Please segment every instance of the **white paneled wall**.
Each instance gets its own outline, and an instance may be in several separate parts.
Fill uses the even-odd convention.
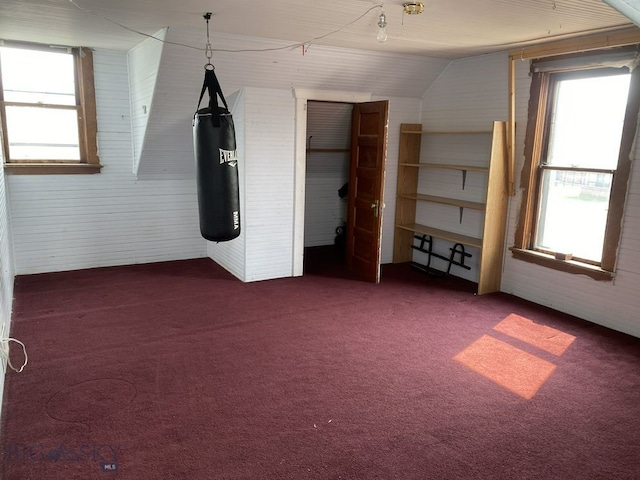
[[[305,212],[304,247],[329,245],[333,244],[336,236],[335,228],[346,223],[347,205],[347,198],[340,198],[337,191],[348,181],[350,152],[319,152],[312,149],[350,149],[351,118],[353,106],[347,103],[317,102],[307,102],[307,149],[306,164]]]
[[[505,260],[501,290],[515,295],[632,335],[640,336],[640,300],[637,287],[640,281],[640,165],[634,162],[624,220],[617,272],[614,282],[596,281],[582,275],[574,275],[549,269],[511,258],[507,247],[513,244],[521,196],[519,190],[516,197],[510,199],[505,254]],[[454,61],[451,65],[431,87],[423,98],[423,123],[432,128],[484,128],[494,120],[505,120],[507,116],[507,53],[502,53]],[[518,187],[523,163],[524,135],[526,126],[530,81],[528,74],[528,62],[516,62],[516,69],[516,187]],[[634,158],[638,158],[640,151],[636,150]]]
[[[336,236],[336,227],[346,225],[347,205],[347,198],[340,198],[337,191],[348,182],[349,172],[349,153],[312,153],[307,155],[305,215],[305,247],[329,245],[333,244]]]
[[[2,334],[0,337],[3,340],[9,336],[10,330],[13,295],[14,275],[12,250],[11,246],[10,223],[10,213],[8,208],[6,179],[4,175],[4,170],[0,168],[0,331]],[[4,386],[5,371],[7,367],[6,363],[3,359],[0,369],[0,409],[1,411]],[[2,161],[2,149],[0,149],[0,161]],[[0,347],[7,347],[4,344]]]
[[[246,281],[252,281],[291,276],[293,260],[292,252],[293,240],[293,226],[295,114],[295,100],[290,91],[254,88],[245,88],[245,196],[246,262]]]
[[[235,101],[233,112],[239,151],[242,234],[235,240],[218,244],[209,242],[208,249],[209,256],[244,281],[252,281],[291,276],[293,272],[294,182],[295,100],[289,91],[272,89],[244,88]],[[391,263],[393,248],[393,232],[400,123],[417,122],[420,114],[420,100],[408,98],[390,98],[388,148],[383,226],[382,263]],[[306,172],[307,196],[314,195],[315,181],[331,170],[330,161],[314,165],[313,159]],[[305,211],[305,230],[316,228],[312,210]],[[337,190],[343,184],[338,181],[329,194],[332,199],[339,200]],[[329,241],[333,242],[335,227],[332,222]],[[329,146],[321,142],[311,143],[319,148]],[[321,182],[326,187],[325,178]]]
[[[213,242],[207,242],[207,248],[208,256],[239,279],[245,282],[247,269],[246,260],[246,239],[247,235],[246,218],[246,190],[245,186],[246,170],[245,127],[246,123],[245,104],[245,91],[238,91],[226,97],[234,122],[238,160],[241,230],[240,236],[230,241],[217,243]]]
[[[273,51],[259,51],[271,48],[281,48],[288,43],[216,33],[211,39],[214,50],[212,61],[224,93],[236,91],[246,87],[264,88],[277,90],[310,89],[349,92],[365,92],[384,98],[392,96],[420,97],[426,88],[448,64],[447,60],[414,56],[369,52],[314,45],[302,56],[302,49],[287,48]],[[166,176],[189,178],[194,175],[191,130],[184,127],[190,125],[202,84],[206,59],[202,51],[168,43],[164,47],[153,105],[139,171],[141,178],[156,178]],[[167,33],[168,41],[205,48],[202,33],[171,28]]]
[[[422,136],[420,162],[425,163],[452,164],[487,167],[489,163],[492,138],[491,133],[485,134],[453,135],[443,135],[431,134]],[[467,171],[463,189],[463,175],[461,171],[438,169],[420,169],[419,174],[418,192],[441,197],[451,197],[469,201],[483,203],[486,199],[488,175],[482,172]],[[418,202],[416,216],[417,223],[481,239],[483,233],[484,213],[477,210],[466,208],[460,213],[459,208],[433,203]],[[465,246],[465,252],[472,255],[464,260],[465,265],[471,267],[470,271],[458,266],[452,266],[451,273],[477,283],[480,250],[473,247]],[[436,253],[449,257],[454,243],[437,238],[433,238],[433,248]],[[446,271],[449,262],[434,257],[431,261],[430,267]],[[428,256],[422,252],[414,251],[416,261],[424,265],[428,260]],[[484,125],[483,130],[490,131],[491,126]],[[455,259],[459,260],[457,253]]]
[[[400,134],[400,124],[405,123],[420,123],[421,101],[416,98],[398,97],[394,96],[386,97],[375,96],[371,101],[389,100],[389,119],[387,145],[387,160],[386,165],[383,210],[381,263],[389,263],[393,262],[393,247],[395,224],[396,194],[397,190],[398,157]]]
[[[130,52],[96,51],[94,56],[99,129],[98,136],[102,173],[90,176],[14,176],[9,179],[16,272],[21,274],[198,257],[209,254],[212,258],[227,248],[226,267],[247,281],[292,275],[292,251],[296,113],[292,87],[373,94],[378,99],[391,99],[389,147],[382,261],[391,262],[399,122],[416,121],[420,111],[418,93],[448,64],[446,60],[397,55],[364,53],[359,51],[313,46],[305,56],[290,50],[270,52],[215,52],[213,61],[225,93],[243,90],[240,109],[234,114],[243,121],[241,154],[244,158],[241,185],[243,221],[243,234],[235,247],[209,245],[199,236],[191,121],[202,82],[204,58],[201,51],[164,44],[161,55],[157,45],[145,42]],[[251,38],[213,35],[214,49],[239,50],[281,46],[281,42],[265,42]],[[168,30],[166,39],[196,45],[201,38],[193,32]],[[393,92],[416,93],[416,98],[394,97]],[[134,173],[138,154],[140,159],[137,179]]]
[[[450,131],[490,131],[494,120],[507,120],[507,64],[503,53],[466,59],[452,62],[429,88],[423,98],[422,111],[423,130]],[[421,161],[488,166],[491,143],[490,134],[485,138],[476,135],[443,137],[427,135],[422,137]],[[422,169],[419,175],[419,191],[439,196],[460,198],[478,202],[484,201],[487,177],[485,173],[467,172],[466,188],[462,190],[461,171]],[[416,222],[476,237],[482,237],[483,213],[468,209],[464,209],[461,223],[458,208],[444,205],[420,203],[417,208]],[[473,256],[464,260],[470,271],[453,265],[450,273],[477,283],[480,249],[465,246],[465,251]],[[448,256],[454,243],[434,238],[434,249],[437,253]],[[436,258],[431,261],[431,266],[440,270],[446,270],[447,262]],[[426,254],[415,251],[414,260],[424,264],[427,260]],[[491,78],[486,78],[486,72],[491,72]],[[451,146],[446,142],[455,142]]]
[[[128,60],[129,79],[131,103],[131,117],[133,137],[134,159],[133,172],[137,174],[146,137],[147,126],[153,107],[153,99],[164,43],[150,38],[145,40],[129,51],[127,56]],[[166,28],[154,34],[154,37],[163,40],[166,35]]]
[[[423,98],[423,114],[422,121],[424,130],[491,130],[493,120],[506,120],[508,103],[507,92],[507,63],[505,54],[494,54],[453,61],[429,87]]]
[[[293,220],[294,136],[295,100],[289,91],[253,88],[244,88],[234,99],[233,111],[239,159],[239,173],[241,208],[241,235],[232,241],[219,243],[208,242],[208,255],[243,281],[248,282],[292,276]]]
[[[151,179],[174,178],[195,178],[195,167],[193,151],[192,123],[204,77],[204,54],[171,44],[164,44],[153,96],[153,107],[150,112],[146,130],[144,146],[137,171],[139,178]],[[232,86],[226,83],[221,83],[225,94],[241,89],[242,85],[237,83]],[[208,103],[208,94],[204,95],[203,104]],[[167,40],[172,41],[171,30],[167,34]],[[216,72],[220,78],[221,69],[217,67]]]
[[[16,274],[22,274],[200,257],[206,256],[206,242],[199,236],[195,179],[138,181],[132,173],[133,147],[127,57],[125,52],[95,51],[94,57],[96,97],[98,116],[98,144],[100,160],[104,166],[102,173],[94,175],[8,176]]]

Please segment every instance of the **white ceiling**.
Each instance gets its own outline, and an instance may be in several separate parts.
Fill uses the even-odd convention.
[[[211,32],[275,39],[298,44],[327,34],[311,43],[359,49],[447,58],[457,58],[513,48],[534,43],[629,27],[633,23],[601,0],[425,0],[425,13],[413,16],[403,15],[402,0],[385,1],[383,6],[387,19],[389,40],[385,44],[376,43],[377,23],[381,2],[366,0],[33,0],[0,0],[0,39],[67,45],[77,45],[126,51],[143,40],[144,36],[126,28],[150,35],[165,27],[202,33],[203,47],[206,42],[206,25],[202,14],[212,11]]]

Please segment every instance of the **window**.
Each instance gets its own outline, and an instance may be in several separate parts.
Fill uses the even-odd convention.
[[[637,126],[640,80],[638,69],[632,71],[636,54],[636,46],[585,55],[572,55],[532,61],[532,81],[525,149],[525,164],[521,185],[524,190],[519,223],[512,252],[515,257],[567,272],[586,274],[597,279],[611,279],[614,273],[631,164],[630,153]]]
[[[8,173],[48,174],[69,173],[98,173],[101,168],[97,154],[96,133],[96,113],[91,50],[81,48],[73,49],[7,43],[0,47],[0,96],[3,145],[5,168]]]

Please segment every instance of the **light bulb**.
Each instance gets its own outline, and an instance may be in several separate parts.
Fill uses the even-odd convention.
[[[383,43],[387,41],[388,36],[384,27],[380,27],[378,32],[376,38],[378,42]]]
[[[387,26],[386,17],[384,13],[385,12],[380,12],[378,23],[379,29],[376,37],[377,41],[382,43],[386,41],[388,37],[386,31],[386,24]]]

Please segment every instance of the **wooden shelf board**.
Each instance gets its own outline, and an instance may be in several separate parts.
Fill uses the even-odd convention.
[[[440,229],[418,224],[408,224],[406,225],[396,225],[397,228],[421,234],[430,235],[437,238],[478,248],[482,248],[482,240],[478,238],[447,231]]]
[[[434,195],[414,194],[402,194],[397,197],[413,200],[436,203],[477,210],[484,211],[487,206],[483,203],[470,201],[452,198],[433,196]]]
[[[507,178],[506,168],[508,157],[506,150],[506,122],[494,121],[492,130],[461,130],[455,131],[423,130],[423,124],[401,124],[397,188],[396,221],[394,244],[394,262],[407,262],[413,259],[412,237],[417,234],[427,235],[452,242],[477,248],[482,250],[478,266],[478,294],[500,291],[501,274],[506,218],[507,192],[504,183]],[[459,164],[447,165],[437,162],[438,158],[429,158],[430,162],[420,163],[420,148],[424,135],[460,136],[465,135],[486,135],[491,137],[491,147],[487,167],[473,167]],[[486,204],[427,195],[417,193],[419,181],[419,168],[435,168],[487,173]],[[469,208],[484,212],[483,238],[477,238],[415,223],[417,201],[432,202],[465,208]]]
[[[482,167],[476,166],[447,164],[427,163],[400,163],[399,166],[410,167],[426,168],[445,169],[449,169],[463,171],[487,172],[490,170],[486,167]]]

